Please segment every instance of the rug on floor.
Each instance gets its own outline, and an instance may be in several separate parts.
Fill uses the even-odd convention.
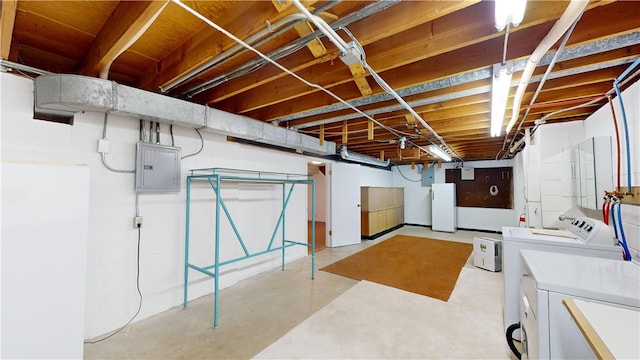
[[[402,235],[398,235],[320,269],[328,272],[358,280],[366,280],[408,291],[446,301],[448,301],[460,273],[473,248],[471,244]]]
[[[477,359],[510,359],[509,350],[503,335],[502,312],[502,273],[494,273],[471,267],[464,267],[450,301],[446,302],[390,287],[362,280],[254,357],[258,359]]]

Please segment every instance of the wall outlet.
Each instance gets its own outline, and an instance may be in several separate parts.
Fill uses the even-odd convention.
[[[142,225],[143,218],[140,216],[135,216],[133,219],[133,225],[136,229],[141,227]]]

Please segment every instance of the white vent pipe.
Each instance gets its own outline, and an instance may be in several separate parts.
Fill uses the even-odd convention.
[[[519,116],[522,99],[534,71],[538,63],[544,55],[571,26],[579,18],[589,2],[584,0],[572,0],[565,11],[542,41],[534,51],[528,60],[522,75],[513,101],[512,112],[512,116],[506,128],[506,137],[510,132]]]
[[[155,21],[165,8],[169,2],[167,0],[160,9],[159,8],[156,12],[139,30],[122,48],[104,68],[100,71],[99,76],[100,79],[108,79],[108,75],[112,64],[116,59],[136,42],[146,31]]]

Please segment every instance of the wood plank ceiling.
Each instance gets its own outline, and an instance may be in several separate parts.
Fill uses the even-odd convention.
[[[434,161],[432,156],[417,148],[440,142],[375,82],[360,65],[345,66],[336,47],[311,24],[291,16],[300,12],[290,1],[187,1],[183,3],[242,40],[250,39],[256,48],[311,83],[324,87],[377,120],[375,124],[324,92],[301,82],[246,49],[236,52],[237,43],[170,1],[48,1],[2,0],[1,58],[50,72],[100,76],[124,84],[180,98],[296,130],[347,147],[350,151],[388,160],[396,164]],[[521,139],[526,128],[535,131],[535,121],[552,112],[600,97],[593,105],[549,116],[546,122],[581,121],[607,102],[604,96],[612,87],[612,82],[640,53],[640,1],[590,1],[536,100],[529,106],[551,56],[546,56],[536,70],[523,98],[518,125],[507,135],[490,137],[491,66],[502,62],[505,34],[494,29],[493,1],[348,1],[303,1],[305,5],[330,24],[340,26],[337,32],[347,43],[354,38],[362,45],[369,65],[421,115],[463,161],[513,157],[509,149]],[[508,33],[506,59],[522,65],[566,9],[568,1],[529,1],[523,22]],[[514,72],[512,98],[523,67]],[[399,137],[408,138],[404,151],[399,148]],[[511,115],[511,105],[507,105],[506,124]]]

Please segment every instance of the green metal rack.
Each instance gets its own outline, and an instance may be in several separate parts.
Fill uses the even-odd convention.
[[[282,267],[284,271],[285,259],[285,249],[292,246],[300,245],[311,249],[311,279],[315,277],[315,181],[307,175],[222,168],[206,168],[202,169],[192,169],[187,177],[186,186],[186,211],[184,289],[184,299],[183,308],[187,307],[188,276],[190,268],[213,278],[214,282],[214,328],[218,326],[218,300],[220,267],[229,264],[280,250],[282,254]],[[224,182],[245,183],[269,183],[282,186],[282,208],[277,222],[265,250],[252,253],[248,250],[224,201],[222,194],[222,186]],[[189,258],[191,198],[191,184],[195,181],[208,181],[215,194],[215,236],[214,263],[206,266],[200,266],[190,263]],[[311,218],[311,243],[295,241],[285,239],[285,213],[296,184],[310,185],[312,189],[311,194],[311,205],[312,209]],[[245,255],[228,260],[220,261],[220,220],[221,208],[226,216]],[[274,247],[274,242],[280,228],[281,232],[281,244]]]

